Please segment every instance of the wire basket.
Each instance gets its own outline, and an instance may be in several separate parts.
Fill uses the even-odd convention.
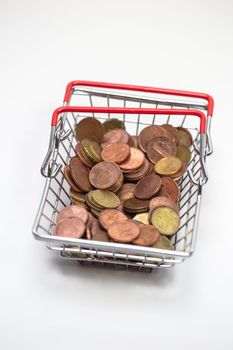
[[[152,108],[152,101],[155,105],[155,100],[151,100],[146,91],[146,96],[140,96],[115,93],[113,98],[107,91],[100,91],[93,86],[90,91],[80,91],[76,88],[69,97],[69,103],[72,96],[78,97],[79,107],[67,106],[61,107],[54,111],[52,121],[49,149],[40,171],[46,178],[45,187],[33,228],[35,238],[46,241],[48,249],[59,252],[63,258],[76,260],[80,262],[95,263],[117,267],[148,270],[162,268],[169,268],[191,256],[194,252],[202,193],[202,186],[207,182],[206,155],[211,151],[210,147],[211,143],[206,136],[206,115],[202,111],[208,111],[208,103],[196,102],[195,109],[191,109],[194,102],[179,101],[182,105],[175,105],[176,101],[159,101],[156,96],[156,108]],[[181,195],[179,205],[181,224],[177,233],[172,237],[173,251],[160,249],[108,242],[100,242],[83,239],[71,239],[52,235],[58,212],[65,206],[70,205],[69,186],[63,175],[63,169],[71,157],[75,155],[75,146],[76,142],[74,130],[75,124],[87,116],[92,116],[102,121],[111,118],[117,118],[124,121],[127,131],[132,134],[138,134],[142,128],[148,125],[169,123],[175,126],[182,126],[188,129],[191,133],[195,142],[191,145],[192,158],[189,164],[188,170],[183,176],[180,182]],[[95,101],[94,97],[101,100]],[[86,105],[89,98],[89,106]],[[101,103],[102,107],[96,106]],[[105,104],[102,103],[105,97]]]

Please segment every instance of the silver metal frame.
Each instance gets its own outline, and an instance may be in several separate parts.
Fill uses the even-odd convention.
[[[122,266],[126,268],[146,269],[169,268],[191,256],[194,252],[202,192],[202,187],[207,180],[206,155],[212,153],[212,143],[210,135],[210,118],[207,118],[207,128],[209,135],[206,140],[204,135],[200,135],[197,128],[187,125],[191,119],[187,120],[185,115],[179,119],[180,125],[187,127],[193,135],[195,140],[192,150],[192,157],[188,171],[180,181],[181,195],[180,205],[181,227],[171,240],[175,247],[174,251],[135,246],[128,244],[124,244],[100,242],[83,239],[75,239],[53,236],[53,228],[58,211],[63,207],[69,204],[69,188],[63,175],[62,167],[66,164],[71,156],[75,153],[74,146],[76,142],[74,135],[74,125],[81,118],[87,116],[71,113],[64,113],[60,118],[57,126],[51,128],[51,132],[48,152],[41,168],[42,175],[46,177],[45,187],[33,228],[35,238],[46,242],[49,249],[60,253],[61,257],[75,260],[80,262],[99,263],[103,265],[110,264],[117,267]],[[87,97],[90,105],[94,106],[93,97],[100,97],[101,101],[105,99],[107,106],[111,107],[111,101],[122,103],[125,108],[128,102],[138,104],[141,108],[145,102],[151,104],[156,108],[162,106],[192,108],[206,110],[206,104],[196,102],[156,98],[156,99],[124,93],[111,93],[92,88],[84,89],[75,88],[72,95],[79,97],[78,104],[82,104],[81,97],[85,97],[84,103],[87,107]],[[142,122],[139,114],[135,121],[127,120],[127,115],[122,116],[127,126],[131,122],[136,128],[136,134],[140,131],[141,126],[157,123],[157,118],[155,114],[151,122]],[[173,116],[164,116],[159,123],[173,123]],[[105,116],[93,115],[101,120],[113,117],[109,114]]]

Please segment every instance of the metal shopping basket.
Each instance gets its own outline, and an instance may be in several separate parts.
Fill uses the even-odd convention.
[[[185,102],[188,107],[184,109],[181,105],[176,105],[174,109],[163,108],[169,106],[167,100],[165,105],[161,102],[162,108],[151,108],[151,100],[147,97],[130,97],[114,94],[113,100],[107,92],[107,107],[93,107],[93,88],[90,99],[90,93],[81,93],[85,98],[89,96],[90,107],[82,107],[67,106],[57,109],[53,114],[49,150],[41,169],[43,175],[47,178],[43,195],[33,229],[34,236],[38,239],[46,241],[48,249],[60,252],[61,257],[94,263],[111,264],[115,266],[123,266],[129,268],[144,269],[163,268],[170,267],[192,255],[195,245],[197,227],[201,198],[202,187],[207,180],[207,174],[205,162],[206,155],[209,150],[209,144],[206,139],[206,116],[202,111],[191,109],[192,103]],[[70,204],[69,193],[69,187],[64,178],[62,169],[67,163],[70,157],[75,154],[74,146],[76,142],[74,134],[74,124],[83,118],[92,115],[101,120],[114,117],[124,120],[126,127],[130,133],[137,134],[145,125],[159,124],[168,122],[176,126],[182,125],[190,130],[196,142],[192,149],[192,157],[188,171],[183,177],[180,184],[181,190],[180,210],[181,224],[179,231],[173,237],[174,251],[163,250],[152,248],[140,247],[124,244],[89,241],[84,239],[71,239],[59,237],[52,235],[56,215],[62,207]],[[126,103],[139,103],[141,108],[125,107]],[[112,102],[123,102],[123,107],[112,107]],[[208,104],[196,103],[200,109],[208,109]],[[196,117],[200,117],[200,127],[198,122]],[[174,107],[175,100],[169,107]],[[101,93],[96,90],[96,94]]]

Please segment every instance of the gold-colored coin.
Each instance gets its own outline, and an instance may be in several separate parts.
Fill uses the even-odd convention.
[[[95,164],[96,163],[102,160],[100,159],[102,158],[96,158],[95,154],[93,154],[92,149],[100,147],[97,143],[88,139],[83,139],[81,142],[81,150],[82,154],[88,158],[91,162]],[[92,144],[93,142],[93,146]],[[92,145],[92,148],[91,147]],[[97,152],[96,153],[97,155]]]
[[[124,122],[118,119],[116,119],[112,118],[114,119],[109,119],[104,122],[103,124],[104,132],[106,132],[110,130],[117,129],[125,129],[125,127]]]
[[[178,229],[180,225],[180,219],[178,215],[175,211],[170,208],[166,207],[160,207],[155,209],[152,213],[151,218],[152,225],[158,229],[161,234],[169,236],[175,234]]]
[[[92,195],[94,191],[89,191],[91,192],[87,193],[86,197],[85,197],[87,205],[91,208],[97,211],[101,211],[103,208],[102,206],[98,204],[93,200],[93,196]]]
[[[120,205],[120,201],[118,197],[113,193],[111,191],[103,190],[94,190],[92,194],[92,198],[95,204],[102,206],[104,208],[116,208]]]
[[[161,235],[159,239],[159,240],[156,241],[152,247],[155,248],[163,249],[168,250],[173,250],[174,248],[172,244],[168,238],[166,236],[162,235]]]
[[[179,158],[171,156],[169,156],[163,158],[156,163],[154,168],[156,173],[160,174],[161,175],[165,175],[167,176],[175,174],[182,166],[182,162]]]
[[[89,146],[90,148],[89,150],[96,162],[100,162],[102,161],[101,154],[101,148],[99,144],[97,142],[91,141]]]
[[[147,212],[145,213],[140,213],[134,216],[133,219],[134,220],[138,221],[144,224],[147,224],[148,226],[149,222],[149,213]]]
[[[177,150],[176,157],[178,158],[182,161],[187,162],[185,163],[189,163],[189,162],[191,158],[191,153],[188,147],[183,145],[179,145],[177,146]]]

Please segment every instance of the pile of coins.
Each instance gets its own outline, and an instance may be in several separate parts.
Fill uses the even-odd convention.
[[[129,135],[125,129],[124,123],[117,119],[108,119],[103,124],[94,117],[89,117],[80,121],[75,128],[77,142],[76,149],[76,156],[70,158],[69,163],[64,169],[64,176],[70,186],[70,197],[72,205],[61,210],[57,217],[54,231],[54,235],[76,238],[84,238],[97,241],[124,243],[166,249],[173,249],[170,239],[177,231],[180,225],[179,210],[179,201],[180,191],[178,185],[180,179],[186,171],[191,157],[190,147],[192,143],[192,137],[189,131],[182,127],[175,127],[169,124],[148,126],[141,131],[138,136]]]

